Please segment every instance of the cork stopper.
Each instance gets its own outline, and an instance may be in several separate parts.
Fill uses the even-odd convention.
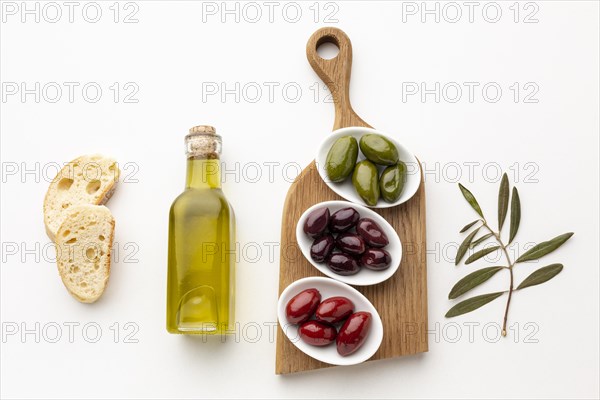
[[[216,135],[216,130],[213,126],[205,125],[199,125],[193,127],[189,129],[189,133],[190,135],[199,134],[203,134]]]
[[[185,138],[186,154],[188,158],[201,159],[219,159],[221,151],[221,137],[216,134],[216,130],[214,127],[206,125],[199,125],[191,128]]]

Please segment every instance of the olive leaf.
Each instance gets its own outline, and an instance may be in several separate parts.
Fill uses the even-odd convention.
[[[481,228],[478,228],[475,230],[466,237],[459,247],[457,251],[457,254],[455,258],[455,265],[459,265],[458,264],[462,259],[466,253],[468,249],[471,242],[479,230]]]
[[[509,244],[512,242],[518,231],[521,217],[521,211],[520,200],[517,188],[513,187],[512,193],[511,204],[511,218],[510,225]]]
[[[519,263],[538,259],[554,251],[568,240],[574,233],[570,232],[558,236],[548,241],[540,243],[527,251],[516,260],[516,263]]]
[[[541,268],[535,271],[526,278],[517,288],[517,290],[523,289],[532,286],[538,285],[543,283],[551,279],[560,273],[563,268],[563,264],[552,264]]]
[[[485,248],[474,253],[469,257],[467,259],[465,262],[467,265],[491,253],[501,248],[499,247],[501,246],[492,246],[494,247]]]
[[[459,303],[454,306],[446,313],[445,317],[448,318],[455,317],[475,310],[501,296],[504,292],[498,292],[476,296],[465,300]]]
[[[474,229],[463,241],[458,248],[455,262],[456,266],[464,258],[469,248],[474,251],[463,263],[470,264],[500,249],[506,259],[507,266],[497,266],[487,267],[470,273],[458,281],[451,289],[448,298],[452,300],[456,299],[490,279],[502,269],[507,269],[510,275],[510,285],[506,291],[486,294],[472,297],[457,303],[445,314],[447,318],[453,317],[467,313],[477,309],[499,297],[504,293],[508,293],[504,315],[502,333],[506,336],[508,316],[513,291],[541,284],[553,278],[563,270],[563,264],[552,264],[541,268],[532,273],[515,288],[513,287],[514,275],[513,267],[518,263],[535,260],[552,252],[569,240],[573,233],[567,233],[559,236],[549,241],[540,243],[527,251],[515,261],[507,249],[515,238],[519,229],[521,220],[521,205],[519,193],[516,187],[512,187],[511,191],[508,175],[503,173],[498,194],[498,231],[492,230],[488,222],[483,215],[482,209],[472,193],[460,183],[459,187],[463,196],[480,217],[462,228],[461,233]],[[507,218],[510,205],[509,241],[503,240],[501,233]],[[489,233],[483,233],[479,237],[475,237],[482,227]],[[490,238],[495,239],[485,249],[483,245]]]
[[[478,219],[468,224],[461,229],[459,233],[463,233],[465,232],[477,223],[481,221],[482,220]]]
[[[483,218],[484,218],[483,213],[477,201],[472,193],[466,188],[461,184],[459,182],[459,187],[464,197],[474,210]]]
[[[508,177],[506,173],[504,173],[501,182],[499,191],[498,202],[498,231],[501,231],[507,215],[509,202],[509,196],[510,194]]]
[[[469,274],[457,282],[451,290],[449,294],[449,299],[454,299],[462,295],[488,280],[499,271],[506,267],[500,266],[492,266],[494,267],[489,267],[478,270]]]
[[[488,239],[494,235],[493,233],[489,233],[485,235],[472,242],[470,245],[470,248],[474,248]]]

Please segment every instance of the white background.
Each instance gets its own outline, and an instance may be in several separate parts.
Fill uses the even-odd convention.
[[[564,397],[597,398],[599,394],[599,206],[599,80],[599,3],[546,1],[517,5],[520,12],[516,23],[513,2],[494,3],[503,11],[498,23],[486,22],[481,1],[469,22],[468,7],[458,2],[463,17],[453,24],[456,10],[439,3],[440,17],[406,13],[422,3],[348,1],[317,5],[316,21],[313,2],[298,3],[303,15],[294,24],[295,9],[278,2],[270,23],[267,6],[258,2],[263,18],[252,24],[256,9],[239,7],[239,16],[203,13],[201,2],[136,1],[133,6],[120,3],[117,24],[111,2],[99,2],[103,15],[98,23],[86,22],[81,13],[86,3],[79,2],[70,24],[67,7],[59,2],[63,19],[51,24],[57,10],[21,21],[21,1],[16,15],[3,9],[1,32],[1,156],[2,160],[1,395],[6,398],[215,397]],[[276,321],[279,251],[270,257],[268,244],[279,240],[282,205],[297,163],[306,166],[333,123],[333,106],[325,101],[326,89],[313,90],[318,79],[305,59],[305,44],[312,32],[324,25],[339,26],[353,39],[354,59],[351,97],[359,116],[403,142],[423,161],[426,172],[428,264],[429,352],[421,355],[283,377],[274,375],[275,347],[267,326]],[[213,124],[223,136],[225,165],[239,174],[229,173],[223,188],[236,210],[240,245],[245,249],[238,267],[237,314],[243,333],[225,343],[168,335],[165,329],[165,303],[168,205],[184,187],[185,163],[182,140],[188,128],[197,124]],[[116,218],[116,253],[110,283],[102,299],[94,305],[81,305],[68,295],[59,278],[42,222],[42,200],[56,165],[90,152],[116,156],[125,176],[109,206]],[[504,298],[453,321],[443,318],[451,304],[446,295],[454,283],[477,266],[453,267],[453,257],[460,227],[475,217],[457,189],[458,180],[475,192],[491,222],[495,222],[498,167],[507,171],[520,190],[523,216],[515,250],[572,230],[576,235],[560,250],[535,264],[517,265],[517,282],[542,265],[561,261],[566,267],[554,280],[514,295],[508,322],[515,326],[506,339],[496,339],[504,307]],[[33,96],[9,95],[6,89],[22,84],[77,82],[72,103],[65,85],[62,98],[52,104],[55,92],[42,93],[38,103]],[[463,98],[452,104],[456,92],[446,92],[437,103],[433,96],[402,96],[411,82],[433,86],[455,82],[463,88]],[[477,290],[477,294],[506,289],[509,277],[500,274]],[[80,88],[94,81],[104,90],[97,103],[84,99]],[[213,83],[232,89],[240,83],[239,99],[206,93]],[[481,88],[492,81],[501,87],[502,95],[495,104],[482,96]],[[127,82],[137,85],[136,104],[123,101]],[[471,103],[464,82],[479,83]],[[525,103],[523,96],[537,87],[536,103]],[[519,81],[521,95],[516,103],[510,86]],[[110,86],[118,81],[121,91],[116,103]],[[39,344],[34,333],[21,336],[21,329],[35,330],[38,322]],[[87,342],[95,336],[94,325],[103,330],[97,343]],[[496,17],[494,5],[486,7],[488,21]],[[136,24],[122,22],[135,9]],[[68,323],[78,323],[69,341]],[[134,344],[124,339],[136,327]],[[272,100],[265,82],[276,85]],[[255,101],[257,84],[263,89],[262,97]],[[57,324],[63,335],[53,344]],[[469,340],[468,322],[477,323]],[[14,325],[20,329],[16,335],[5,334]],[[94,10],[87,7],[87,19],[94,19]],[[255,344],[256,324],[263,327]],[[338,22],[324,21],[330,12]],[[255,183],[256,166],[262,174]]]

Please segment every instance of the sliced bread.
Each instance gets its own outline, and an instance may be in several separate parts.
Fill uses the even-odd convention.
[[[79,301],[85,303],[93,303],[102,295],[107,284],[110,272],[111,250],[113,241],[115,221],[109,209],[105,206],[87,205],[77,205],[69,208],[59,229],[56,236],[57,265],[62,281],[72,296]]]
[[[100,205],[106,203],[113,194],[119,177],[120,172],[116,160],[98,155],[84,155],[66,164],[52,181],[45,196],[43,208],[46,231],[51,240],[55,241],[57,232],[63,221],[66,213],[74,206],[82,204]]]

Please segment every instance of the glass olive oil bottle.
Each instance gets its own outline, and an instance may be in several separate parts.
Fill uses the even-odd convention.
[[[235,223],[233,210],[221,189],[220,155],[221,149],[221,137],[217,135],[215,129],[209,126],[198,126],[191,129],[185,138],[187,161],[186,187],[183,193],[176,198],[170,209],[169,223],[167,310],[167,329],[170,333],[191,334],[225,334],[232,330],[234,320],[235,270]]]

